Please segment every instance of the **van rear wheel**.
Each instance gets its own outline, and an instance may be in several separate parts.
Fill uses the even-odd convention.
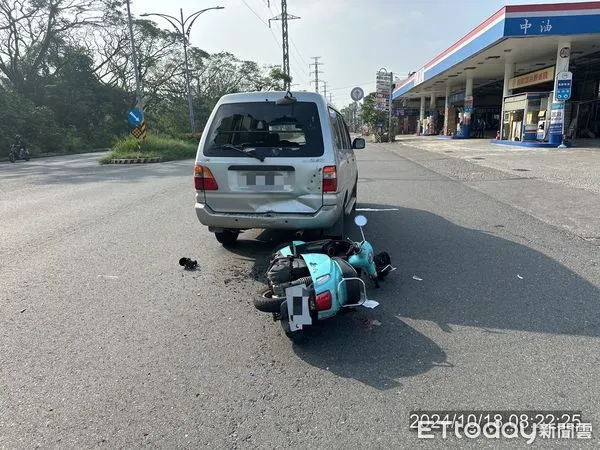
[[[225,231],[219,232],[215,232],[215,236],[218,242],[222,244],[224,246],[228,246],[233,245],[236,241],[239,235],[239,231],[223,230]]]

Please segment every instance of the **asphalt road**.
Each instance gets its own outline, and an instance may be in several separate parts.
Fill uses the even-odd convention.
[[[306,345],[294,347],[268,315],[255,311],[251,299],[260,291],[268,253],[288,235],[255,231],[243,234],[236,249],[224,249],[195,219],[191,161],[135,166],[99,166],[93,154],[0,165],[0,448],[126,448],[146,446],[165,448],[389,448],[442,447],[450,444],[440,437],[421,441],[408,427],[410,410],[580,410],[600,433],[600,271],[599,247],[478,190],[459,175],[470,168],[413,149],[371,144],[360,153],[359,207],[369,220],[364,232],[377,249],[388,251],[398,269],[379,290],[368,290],[381,306],[340,316],[313,330]],[[453,438],[453,445],[473,447],[525,446],[524,439],[475,441]],[[538,441],[537,447],[598,445],[598,441]],[[183,255],[199,261],[199,271],[184,272],[177,262]],[[484,172],[499,190],[512,181],[488,168]]]

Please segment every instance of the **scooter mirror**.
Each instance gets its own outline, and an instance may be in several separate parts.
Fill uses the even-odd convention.
[[[362,227],[366,225],[367,223],[367,219],[366,217],[362,215],[359,215],[355,217],[354,221],[357,226]]]

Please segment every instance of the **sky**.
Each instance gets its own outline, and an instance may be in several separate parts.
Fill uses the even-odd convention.
[[[367,93],[374,91],[376,71],[384,68],[400,78],[406,78],[409,72],[416,71],[505,5],[522,4],[575,3],[563,0],[432,0],[424,1],[392,0],[287,0],[288,14],[300,18],[288,21],[290,62],[293,90],[314,90],[314,57],[319,57],[319,92],[324,93],[323,81],[327,82],[327,91],[336,107],[342,107],[352,102],[349,94],[354,86],[360,87]],[[191,44],[210,53],[228,51],[240,59],[255,61],[260,64],[282,65],[282,48],[281,21],[272,21],[269,29],[269,19],[281,13],[281,0],[179,0],[166,2],[162,0],[132,0],[132,13],[137,16],[143,13],[163,13],[179,17],[179,9],[183,8],[184,17],[201,9],[222,5],[225,9],[207,11],[195,21],[190,36]],[[170,27],[162,18],[151,18],[164,28]]]

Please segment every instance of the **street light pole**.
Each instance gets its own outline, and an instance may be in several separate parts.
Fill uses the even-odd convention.
[[[192,134],[196,133],[193,105],[193,101],[191,89],[191,84],[189,70],[189,64],[187,48],[188,46],[188,40],[191,30],[193,24],[199,15],[209,10],[224,9],[224,7],[219,6],[215,7],[207,8],[193,13],[186,18],[183,15],[183,9],[180,7],[180,19],[166,14],[156,13],[151,13],[141,14],[141,16],[158,16],[167,20],[176,30],[181,37],[183,42],[184,52],[185,78],[188,101],[188,109]]]
[[[143,106],[141,90],[141,84],[138,65],[137,61],[137,57],[134,38],[134,34],[131,13],[130,4],[130,0],[127,0],[128,25],[129,27],[131,47],[132,47],[132,61],[134,66],[134,70],[136,89],[136,107],[138,107],[143,115]]]
[[[187,90],[188,102],[188,109],[192,134],[195,134],[196,131],[194,114],[193,107],[193,102],[190,83],[189,66],[188,62],[187,45],[187,38],[185,34],[183,11],[180,7],[180,12],[182,31],[183,42],[184,50],[184,54],[185,74]]]

